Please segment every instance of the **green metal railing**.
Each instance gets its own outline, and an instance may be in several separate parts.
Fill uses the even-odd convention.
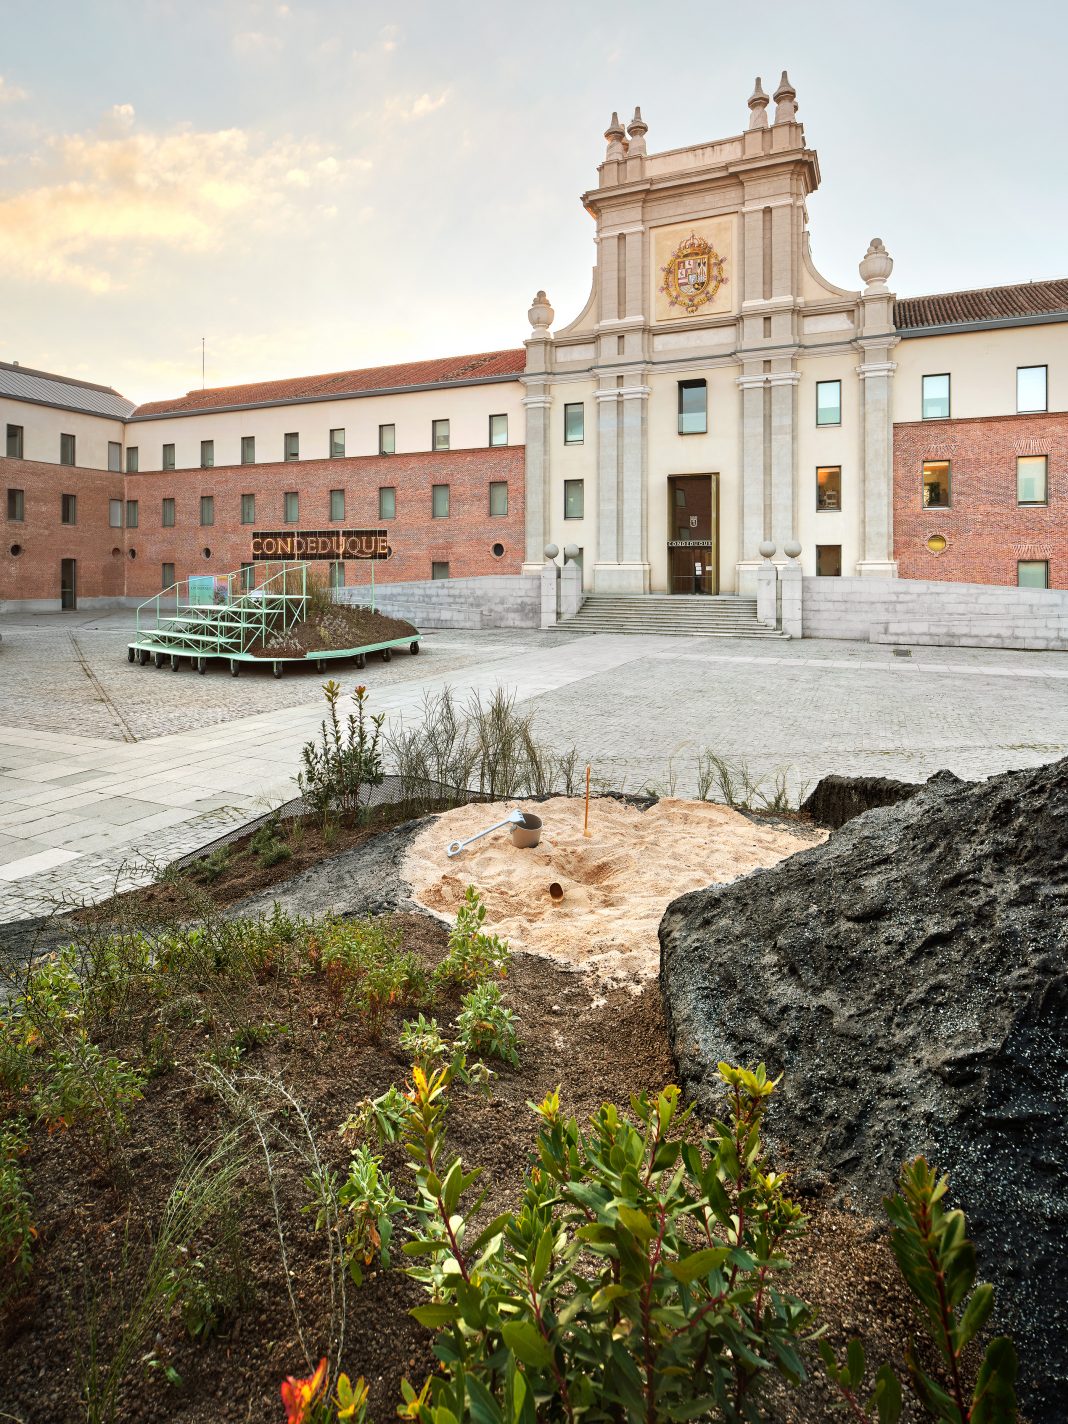
[[[215,656],[241,653],[266,640],[269,635],[285,632],[305,618],[308,605],[309,566],[305,563],[264,561],[224,575],[194,576],[177,582],[136,608],[134,646],[159,652]]]

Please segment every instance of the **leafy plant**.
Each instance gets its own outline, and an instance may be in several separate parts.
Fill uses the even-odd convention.
[[[189,868],[189,874],[197,881],[204,884],[213,884],[228,867],[231,854],[231,848],[227,843],[218,847],[207,855],[200,858]]]
[[[249,849],[258,859],[262,867],[269,868],[291,858],[293,851],[281,834],[278,814],[274,813],[251,837],[249,843]]]
[[[373,1134],[380,1143],[397,1142],[406,1130],[411,1110],[409,1098],[396,1085],[392,1085],[376,1099],[363,1099],[338,1130],[339,1137],[362,1139]]]
[[[431,982],[435,988],[471,988],[493,976],[505,974],[511,955],[506,941],[483,930],[487,910],[474,886],[469,884],[457,912],[456,922],[450,932],[447,953],[433,973]]]
[[[389,1267],[389,1248],[392,1236],[392,1217],[404,1209],[405,1203],[396,1196],[389,1175],[381,1169],[381,1158],[373,1155],[366,1146],[359,1146],[351,1160],[348,1175],[338,1190],[338,1202],[347,1223],[345,1234],[346,1262],[351,1278],[356,1286],[362,1285],[363,1271],[378,1256],[385,1268]]]
[[[333,1424],[337,1421],[350,1421],[354,1424],[364,1424],[367,1419],[367,1399],[369,1391],[362,1376],[355,1383],[351,1382],[347,1374],[341,1373],[338,1378],[335,1397],[329,1398],[329,1375],[326,1358],[324,1356],[311,1376],[304,1378],[289,1376],[281,1385],[280,1390],[288,1424]]]
[[[126,1107],[142,1097],[143,1075],[114,1056],[106,1056],[98,1045],[88,1038],[84,1030],[79,1030],[70,1041],[56,1046],[47,1055],[42,1076],[32,1100],[38,1119],[46,1123],[49,1129],[80,1127],[103,1161],[110,1158],[119,1138],[127,1131]]]
[[[462,1000],[462,1011],[458,1017],[459,1043],[466,1052],[484,1057],[497,1057],[517,1067],[519,1060],[517,1049],[518,1039],[515,1014],[503,1004],[500,986],[492,981],[477,985]]]
[[[30,1275],[32,1244],[36,1234],[33,1223],[33,1204],[26,1174],[19,1161],[27,1146],[28,1132],[24,1121],[19,1119],[0,1125],[0,1303],[16,1291]]]
[[[322,968],[340,1013],[356,1013],[365,1020],[373,1036],[380,1034],[387,1011],[393,1004],[426,1002],[429,992],[429,977],[423,961],[413,953],[401,951],[402,935],[374,920],[360,921],[332,921],[323,926],[315,941],[315,962]]]
[[[355,822],[361,810],[361,803],[370,787],[382,783],[383,771],[380,744],[384,714],[368,715],[367,704],[369,695],[365,686],[357,686],[353,694],[356,710],[348,716],[343,727],[339,711],[342,688],[330,679],[323,687],[329,713],[321,724],[319,743],[310,740],[302,749],[303,768],[296,779],[307,806],[324,824],[336,813]]]
[[[512,1424],[592,1418],[651,1421],[712,1415],[731,1421],[755,1419],[761,1382],[773,1370],[796,1382],[805,1374],[796,1346],[811,1318],[807,1306],[779,1288],[783,1245],[802,1228],[800,1209],[784,1195],[782,1179],[763,1167],[760,1122],[774,1087],[761,1067],[753,1072],[720,1064],[730,1113],[700,1145],[678,1135],[689,1114],[678,1112],[679,1089],[631,1097],[631,1121],[610,1104],[603,1105],[585,1134],[561,1113],[558,1092],[538,1105],[537,1165],[526,1176],[521,1204],[474,1233],[469,1225],[485,1194],[464,1205],[480,1174],[445,1156],[444,1127],[450,1066],[429,1075],[413,1068],[408,1150],[415,1167],[421,1232],[402,1249],[425,1262],[408,1271],[426,1287],[431,1301],[413,1312],[422,1323],[440,1332],[434,1348],[443,1368],[418,1391],[405,1384],[403,1416],[433,1424],[468,1418]]]
[[[429,1072],[436,1063],[451,1056],[450,1048],[441,1035],[435,1018],[426,1019],[421,1012],[417,1019],[403,1022],[398,1044],[411,1061],[419,1065],[425,1072]]]

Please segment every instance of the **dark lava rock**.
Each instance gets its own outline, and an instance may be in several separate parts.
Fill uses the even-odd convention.
[[[785,1078],[767,1121],[770,1146],[800,1185],[831,1184],[840,1195],[878,1213],[903,1161],[921,1152],[951,1177],[951,1199],[966,1210],[983,1277],[996,1284],[996,1327],[1012,1334],[1021,1355],[1021,1401],[1034,1424],[1064,1424],[1068,1387],[1068,760],[972,784],[942,772],[909,800],[855,817],[824,844],[728,886],[691,893],[669,904],[660,927],[662,990],[672,1044],[683,1083],[707,1111],[720,1108],[714,1065],[720,1060],[766,1064]]]
[[[829,775],[821,779],[799,809],[818,824],[826,828],[837,829],[854,817],[868,810],[897,803],[910,798],[921,790],[921,784],[870,776],[852,777]],[[946,777],[952,773],[939,773]]]

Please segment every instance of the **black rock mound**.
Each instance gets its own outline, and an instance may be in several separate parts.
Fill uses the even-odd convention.
[[[799,809],[823,827],[837,829],[854,817],[868,810],[909,799],[920,791],[921,784],[869,776],[853,777],[830,775],[821,779]]]
[[[715,1064],[762,1061],[785,1077],[768,1123],[771,1146],[803,1185],[825,1185],[875,1211],[895,1183],[900,1162],[920,1152],[950,1175],[952,1199],[966,1210],[984,1276],[997,1286],[996,1325],[1014,1336],[1021,1355],[1021,1393],[1032,1424],[1063,1424],[1068,1411],[1068,759],[1051,765],[968,784],[942,773],[905,801],[855,817],[823,844],[728,886],[689,894],[669,904],[661,925],[661,985],[672,1043],[682,1082],[706,1110],[719,1109]]]

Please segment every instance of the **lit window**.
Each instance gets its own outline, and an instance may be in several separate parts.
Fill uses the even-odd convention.
[[[939,374],[922,376],[922,419],[948,419],[950,414],[950,374]]]
[[[393,520],[396,516],[396,491],[394,487],[380,487],[378,493],[378,518],[384,520]]]
[[[121,528],[123,521],[123,501],[120,499],[109,499],[109,528]]]
[[[1022,456],[1017,458],[1017,500],[1019,505],[1044,505],[1048,503],[1047,490],[1048,456]]]
[[[243,493],[241,497],[240,523],[247,525],[254,524],[256,516],[255,509],[255,493]]]
[[[443,580],[450,578],[450,566],[448,562],[440,562],[434,561],[431,566],[431,576],[432,580]]]
[[[61,522],[65,525],[74,525],[77,521],[77,503],[75,494],[61,494]]]
[[[841,424],[841,380],[816,382],[816,426]]]
[[[948,508],[950,504],[950,463],[946,461],[929,461],[923,463],[922,474],[922,503],[924,508]]]
[[[707,432],[707,382],[704,379],[678,382],[678,434],[683,435]]]
[[[139,451],[138,447],[128,447],[126,453],[126,472],[131,473],[138,472],[139,466]]]
[[[336,428],[330,430],[329,440],[330,444],[329,452],[331,458],[337,458],[344,457],[345,453],[345,428]]]
[[[120,442],[116,442],[108,441],[108,470],[112,472],[120,472],[122,467],[122,447]]]
[[[450,423],[448,419],[434,420],[432,424],[432,448],[436,451],[442,451],[450,449]]]
[[[564,444],[581,444],[584,440],[584,405],[580,403],[569,403],[564,405]]]
[[[162,470],[171,470],[175,469],[175,445],[172,443],[162,445]]]
[[[75,438],[74,434],[60,434],[60,463],[72,467],[76,462],[75,457],[76,451]]]
[[[1017,368],[1017,409],[1018,413],[1043,412],[1048,408],[1047,378],[1048,370],[1046,365]]]
[[[299,492],[285,492],[283,498],[283,517],[285,523],[297,523],[299,519]]]
[[[299,432],[291,432],[284,435],[284,460],[287,462],[293,462],[299,460]]]
[[[927,547],[929,551],[935,554],[941,554],[947,546],[947,541],[944,536],[935,534],[929,537],[926,542]]]
[[[395,453],[396,445],[395,424],[381,424],[379,428],[379,453],[383,455],[390,455]]]
[[[1045,589],[1049,587],[1049,567],[1047,561],[1017,561],[1017,580],[1018,586]]]
[[[23,522],[25,517],[24,502],[24,490],[10,487],[7,491],[7,520],[15,522]]]
[[[241,439],[241,463],[247,465],[254,464],[256,460],[255,445],[255,436],[243,436]]]
[[[822,577],[836,577],[841,576],[841,546],[816,545],[816,575]]]
[[[173,563],[163,563],[161,566],[161,586],[164,591],[175,585],[175,567]]]
[[[508,482],[501,481],[499,482],[491,482],[489,486],[489,512],[492,517],[504,516],[508,515]]]
[[[205,495],[200,497],[200,525],[203,527],[214,525],[214,498],[210,495]]]
[[[214,444],[213,440],[202,440],[200,444],[200,464],[202,468],[212,468],[214,465]]]
[[[564,481],[564,519],[580,519],[584,517],[584,481],[580,479]]]
[[[838,511],[841,507],[841,467],[818,467],[816,472],[817,486],[817,511]]]
[[[329,500],[330,511],[329,517],[332,522],[345,520],[345,506],[346,502],[344,489],[334,489],[330,491]]]
[[[434,484],[432,488],[432,518],[445,518],[449,516],[450,508],[450,488],[448,484]]]
[[[22,458],[23,452],[23,426],[8,424],[6,428],[6,455],[10,458]]]
[[[137,500],[126,500],[126,526],[128,529],[137,528],[139,524],[139,508]]]
[[[489,446],[508,446],[508,419],[507,414],[497,414],[489,416]]]
[[[174,527],[176,522],[175,513],[175,502],[174,498],[165,498],[162,500],[161,521],[161,526],[167,528]]]

